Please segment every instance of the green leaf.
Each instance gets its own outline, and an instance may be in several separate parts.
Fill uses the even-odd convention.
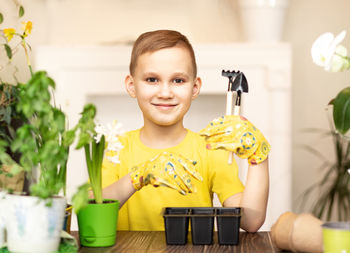
[[[350,128],[350,87],[347,87],[340,91],[336,97],[332,102],[333,106],[333,118],[335,126],[338,132],[339,132],[344,135]]]
[[[25,12],[23,6],[20,6],[19,11],[19,18],[23,17]]]
[[[79,187],[77,192],[73,195],[72,200],[72,204],[74,208],[75,213],[79,213],[80,210],[86,206],[87,206],[88,202],[88,192],[90,185],[91,184],[86,183],[85,184]]]
[[[4,120],[9,126],[11,122],[11,115],[12,109],[9,105],[7,108],[6,106],[6,112],[4,116]]]
[[[4,20],[3,15],[4,14],[0,13],[0,24],[3,23]]]
[[[91,139],[91,137],[88,133],[82,132],[79,135],[79,139],[77,144],[76,149],[79,149],[90,143]]]
[[[69,147],[74,141],[75,137],[75,131],[73,128],[72,130],[66,131],[63,135],[63,144],[65,147]]]
[[[8,44],[4,44],[5,50],[7,55],[9,59],[12,59],[12,50]]]

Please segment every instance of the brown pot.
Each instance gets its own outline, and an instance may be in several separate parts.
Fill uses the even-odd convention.
[[[290,239],[293,228],[293,224],[297,216],[295,213],[289,212],[284,212],[279,218],[276,222],[271,228],[271,233],[272,239],[275,244],[278,248],[283,249],[290,250]]]
[[[7,189],[11,190],[15,192],[22,192],[23,190],[25,175],[24,171],[21,171],[21,172],[11,177],[4,175],[6,174],[1,173],[0,176],[0,188]],[[11,170],[8,167],[4,166],[3,166],[0,168],[2,172],[7,173]]]
[[[322,226],[322,221],[317,218],[309,213],[302,213],[297,216],[294,222],[292,234],[290,242],[291,242],[291,250],[295,252],[323,253]]]

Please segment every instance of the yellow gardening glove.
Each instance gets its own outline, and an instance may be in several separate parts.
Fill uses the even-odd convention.
[[[208,149],[223,149],[234,152],[239,157],[245,159],[247,158],[250,164],[258,164],[266,159],[270,150],[270,145],[263,135],[253,124],[243,117],[238,115],[227,115],[215,119],[209,123],[207,127],[199,132],[206,140]]]
[[[143,186],[150,184],[156,187],[160,186],[164,186],[169,187],[178,191],[184,195],[187,193],[195,192],[196,190],[194,186],[191,181],[191,177],[192,177],[201,181],[203,180],[200,174],[195,170],[196,161],[192,161],[181,156],[173,153],[163,152],[152,159],[132,168],[130,174],[134,188],[139,191]]]

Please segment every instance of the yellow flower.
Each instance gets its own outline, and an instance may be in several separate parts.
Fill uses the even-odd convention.
[[[27,37],[31,32],[32,28],[32,22],[30,21],[26,21],[28,22],[21,22],[23,23],[23,27],[22,29],[24,30],[23,37]]]
[[[6,38],[7,38],[8,42],[12,39],[15,33],[15,29],[11,28],[6,28],[8,29],[4,29],[4,31],[3,31]]]

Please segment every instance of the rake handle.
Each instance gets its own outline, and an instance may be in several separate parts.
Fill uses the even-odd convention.
[[[229,91],[227,92],[226,103],[226,115],[240,115],[240,109],[241,93],[239,92],[237,92],[236,102],[234,108],[233,107],[233,96],[234,92],[233,91]],[[228,163],[228,164],[232,164],[233,158],[233,152],[229,152]]]

